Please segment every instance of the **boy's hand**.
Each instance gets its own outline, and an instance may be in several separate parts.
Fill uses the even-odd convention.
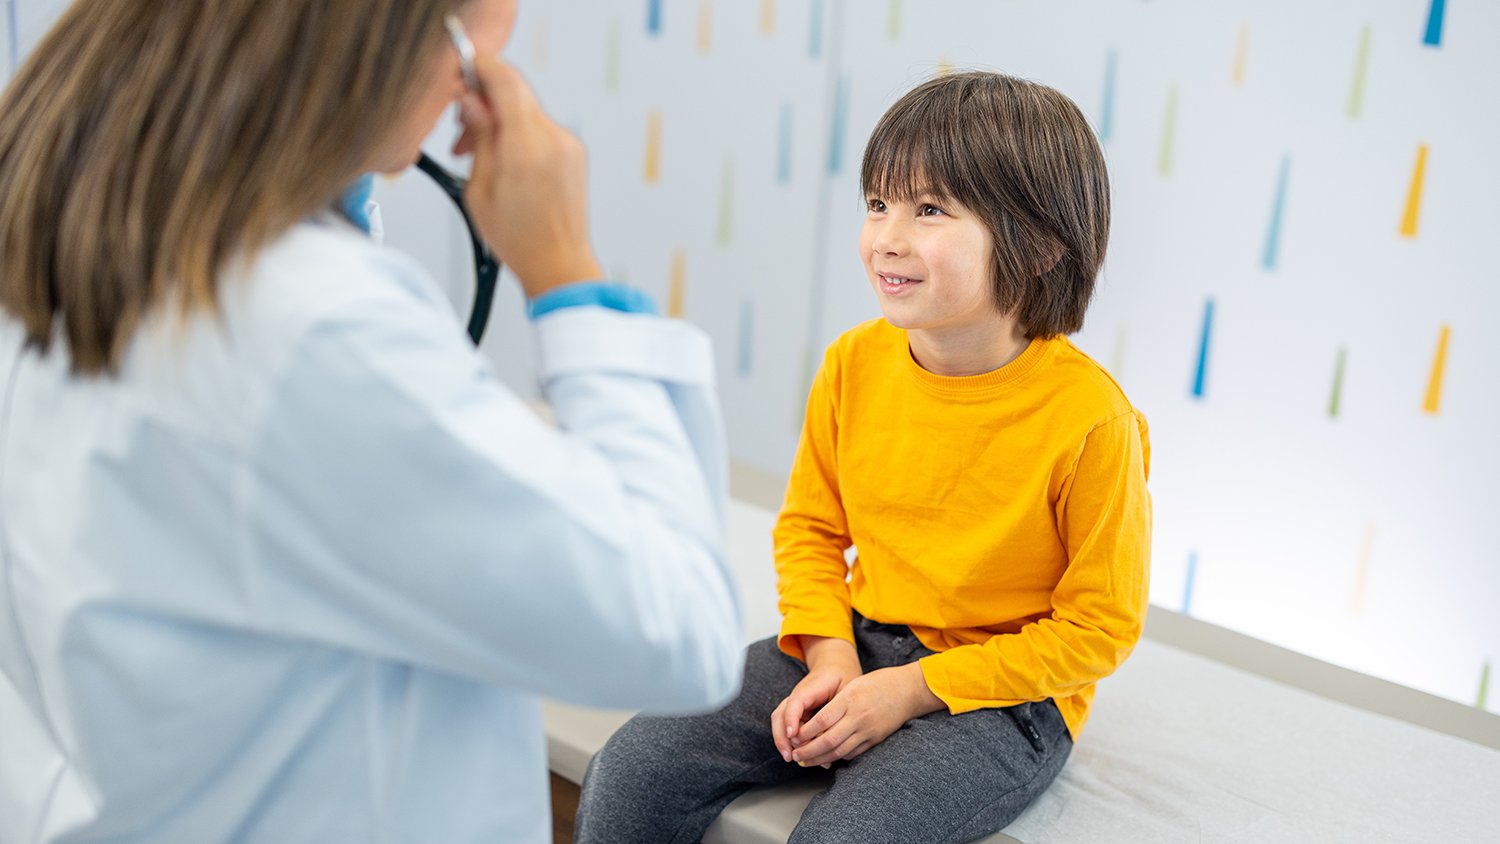
[[[821,765],[825,767],[840,759],[852,759],[884,740],[909,720],[944,708],[945,704],[929,690],[918,663],[914,662],[899,667],[882,669],[852,679],[812,718],[802,726],[796,737],[797,746],[792,755],[793,760],[804,766]]]
[[[832,700],[851,680],[860,676],[862,671],[856,650],[852,643],[840,639],[819,637],[801,636],[801,642],[809,672],[773,712],[771,718],[771,731],[773,739],[784,760],[790,762],[796,745],[793,740],[806,720],[820,707]]]

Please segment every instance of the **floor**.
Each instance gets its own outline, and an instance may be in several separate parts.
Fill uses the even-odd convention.
[[[573,827],[580,796],[580,786],[555,774],[551,774],[553,837],[554,844],[571,844],[573,837]]]

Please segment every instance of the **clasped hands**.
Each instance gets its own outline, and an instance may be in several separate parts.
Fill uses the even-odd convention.
[[[942,709],[946,705],[930,691],[917,662],[863,674],[855,647],[843,639],[806,636],[800,637],[809,672],[771,714],[772,737],[784,760],[806,766],[829,767],[833,761],[853,759],[884,740],[908,720]]]

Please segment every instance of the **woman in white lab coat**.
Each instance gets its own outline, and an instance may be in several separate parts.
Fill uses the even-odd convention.
[[[0,101],[0,841],[537,842],[548,840],[547,783],[538,695],[618,708],[703,709],[730,698],[739,679],[739,618],[722,549],[723,455],[706,338],[691,327],[640,312],[642,299],[599,281],[587,236],[581,146],[546,117],[516,73],[493,58],[512,28],[515,0],[78,0],[30,58]],[[404,256],[377,246],[336,210],[341,191],[363,171],[404,169],[446,106],[463,95],[475,164],[468,202],[484,239],[520,278],[537,317],[542,382],[561,429],[549,427],[493,377],[433,280]],[[444,25],[452,12],[474,41],[485,98],[465,94],[459,54]]]

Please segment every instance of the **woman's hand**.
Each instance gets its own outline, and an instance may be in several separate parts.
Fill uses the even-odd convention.
[[[792,762],[797,736],[805,720],[836,696],[843,687],[862,673],[856,649],[852,643],[834,638],[804,636],[800,638],[809,672],[773,712],[771,718],[771,731],[773,739],[784,760]]]
[[[918,663],[914,662],[898,667],[882,669],[852,679],[798,731],[798,745],[791,758],[803,766],[820,765],[825,767],[840,759],[852,759],[884,740],[909,720],[944,708],[944,703],[929,690]]]
[[[464,200],[477,229],[494,254],[515,273],[529,299],[566,283],[603,278],[589,242],[586,201],[586,159],[581,141],[546,115],[532,90],[513,67],[494,57],[476,56],[476,68],[486,96],[465,95],[461,117],[466,128],[455,149],[455,153],[473,152],[474,162]]]

